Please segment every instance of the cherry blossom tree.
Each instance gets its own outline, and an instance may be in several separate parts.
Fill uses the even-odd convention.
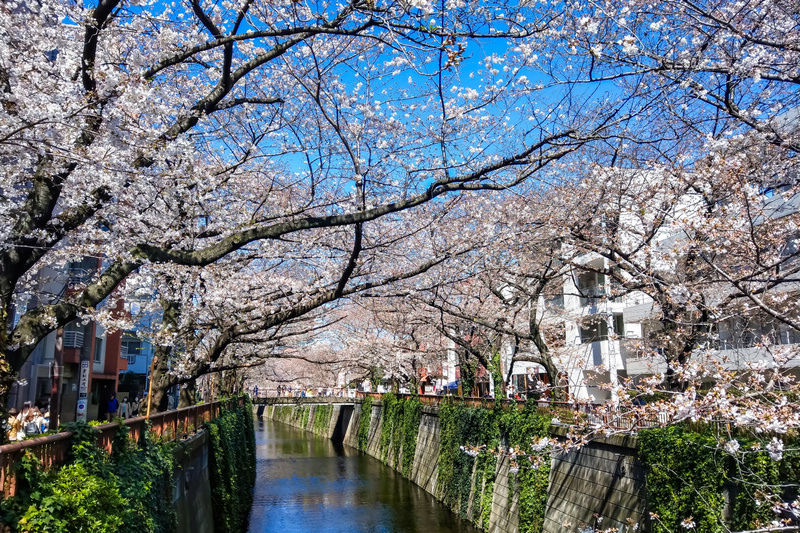
[[[569,3],[569,21],[559,28],[559,35],[570,35],[570,62],[575,66],[573,79],[593,83],[599,79],[616,80],[626,87],[631,83],[645,83],[658,108],[668,116],[676,132],[684,131],[701,140],[711,137],[716,139],[751,130],[759,141],[797,151],[796,109],[798,105],[798,27],[796,6],[779,2],[746,1],[737,3],[725,2],[696,2],[677,0],[652,3],[633,1],[606,6],[590,2]]]
[[[462,275],[451,277],[454,282],[447,289],[432,291],[420,299],[439,313],[442,333],[463,349],[475,355],[482,364],[500,377],[495,384],[503,396],[517,362],[532,362],[542,366],[547,375],[553,397],[558,400],[564,399],[563,390],[557,386],[561,370],[553,349],[563,347],[563,317],[558,303],[568,265],[569,250],[564,249],[561,231],[552,231],[558,218],[563,218],[565,213],[550,211],[540,192],[530,191],[522,196],[512,194],[505,198],[476,198],[473,203],[483,202],[487,204],[476,216],[474,237],[485,244],[476,249],[473,266],[461,265]],[[501,351],[509,356],[506,368],[500,369]],[[458,332],[472,331],[467,339]],[[484,337],[478,343],[476,336]]]
[[[0,345],[4,390],[34,347],[48,332],[73,320],[103,316],[102,304],[132,273],[165,270],[177,281],[187,268],[200,268],[233,256],[278,262],[287,254],[298,259],[321,242],[350,234],[351,244],[335,251],[318,278],[338,283],[334,295],[341,295],[360,260],[365,237],[376,220],[396,213],[395,224],[405,224],[400,213],[427,204],[442,210],[458,192],[505,189],[534,178],[540,170],[615,127],[629,110],[589,95],[558,100],[549,87],[532,81],[535,57],[531,43],[551,22],[546,14],[527,16],[524,6],[511,3],[477,7],[457,2],[440,9],[426,2],[316,2],[276,5],[251,1],[206,5],[198,0],[184,4],[103,0],[91,6],[71,2],[5,3],[0,11],[2,40],[0,156],[4,162],[0,187],[3,247],[0,251]],[[75,282],[65,294],[48,297],[34,294],[34,279],[86,255],[103,258],[103,269]],[[492,50],[501,37],[512,44]],[[25,308],[32,295],[39,305]]]

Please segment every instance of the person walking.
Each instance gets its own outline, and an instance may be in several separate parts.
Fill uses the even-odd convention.
[[[115,393],[112,393],[108,401],[107,406],[107,420],[111,422],[115,416],[116,418],[118,407],[119,407],[119,403],[116,397]]]
[[[39,433],[44,433],[47,431],[49,412],[46,416],[38,407],[34,407],[34,420],[36,424]]]
[[[127,397],[124,397],[121,404],[120,405],[120,416],[124,419],[126,419],[130,417],[130,404]]]
[[[138,400],[138,395],[135,395],[130,405],[131,417],[135,417],[139,415],[140,405],[139,398]]]
[[[20,438],[18,433],[18,440],[21,440],[26,437],[34,436],[42,432],[37,421],[39,413],[37,408],[31,408],[26,413],[22,422],[22,438]]]
[[[15,408],[11,408],[9,411],[9,416],[7,422],[7,442],[13,442],[18,440],[18,433],[21,433],[22,423],[19,417],[19,410]]]

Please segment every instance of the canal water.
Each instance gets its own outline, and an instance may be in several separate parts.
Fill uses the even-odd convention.
[[[265,419],[256,421],[257,477],[249,528],[249,533],[292,533],[296,532],[341,533],[479,533],[470,523],[461,519],[423,490],[377,460],[352,448],[275,421]]]

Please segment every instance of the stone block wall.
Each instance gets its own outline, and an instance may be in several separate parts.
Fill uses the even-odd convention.
[[[424,405],[417,437],[417,443],[410,480],[429,493],[438,497],[436,490],[440,441],[438,409]]]
[[[489,533],[508,533],[517,531],[519,522],[519,491],[514,488],[512,479],[509,472],[510,466],[510,458],[502,455],[498,460],[496,478],[494,484],[489,526]]]
[[[550,533],[573,531],[589,526],[599,529],[616,528],[622,533],[632,533],[634,523],[642,528],[646,525],[645,470],[636,457],[636,439],[632,436],[616,436],[611,438],[595,440],[578,450],[559,454],[553,457],[545,518],[544,532]],[[562,433],[566,428],[556,428],[555,433]]]

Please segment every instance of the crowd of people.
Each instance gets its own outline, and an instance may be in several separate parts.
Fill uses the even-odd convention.
[[[16,408],[11,408],[8,413],[8,417],[5,424],[6,442],[12,442],[19,441],[45,433],[50,429],[50,413],[46,407],[34,405],[30,402],[25,402],[21,411]],[[126,396],[120,401],[116,398],[116,394],[112,394],[106,404],[105,420],[111,421],[118,417],[125,419],[139,416],[142,405],[146,405],[146,400],[141,399],[136,394],[130,399]]]
[[[125,419],[139,416],[141,401],[139,400],[138,395],[134,395],[132,400],[129,401],[129,397],[123,397],[122,402],[116,399],[116,394],[112,393],[107,403],[107,407],[106,416],[108,421],[110,421],[117,417]]]
[[[50,415],[49,411],[44,411],[29,402],[25,402],[22,412],[15,408],[9,409],[9,415],[6,426],[7,436],[7,441],[11,442],[17,441],[43,433],[47,431],[49,427],[49,419]]]

